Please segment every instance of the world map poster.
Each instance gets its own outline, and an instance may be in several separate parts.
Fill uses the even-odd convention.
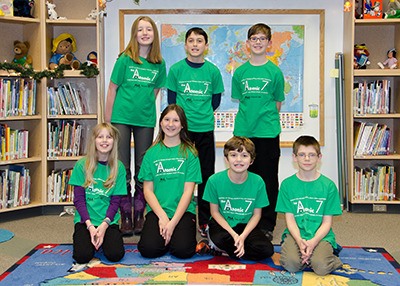
[[[184,47],[186,31],[194,26],[198,26],[204,29],[208,35],[209,48],[205,58],[214,64],[220,69],[224,84],[225,90],[222,97],[220,106],[215,113],[215,131],[222,131],[233,130],[234,119],[238,108],[238,102],[231,99],[231,84],[234,70],[249,59],[250,51],[246,45],[247,33],[250,25],[199,25],[177,24],[161,24],[161,48],[163,57],[169,70],[170,66],[186,57]],[[296,129],[303,126],[303,111],[304,101],[303,97],[304,67],[304,41],[305,25],[271,25],[272,35],[272,44],[265,56],[282,70],[285,80],[285,100],[282,105],[281,112],[281,123],[283,131]],[[167,104],[165,92],[161,101],[162,110]]]

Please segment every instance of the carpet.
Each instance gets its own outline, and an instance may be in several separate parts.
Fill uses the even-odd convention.
[[[240,284],[267,285],[292,285],[296,286],[321,285],[355,285],[359,286],[374,285],[400,285],[400,266],[384,248],[344,247],[339,256],[344,264],[342,268],[325,277],[318,276],[309,270],[293,274],[287,272],[278,264],[280,247],[275,245],[275,253],[273,257],[260,262],[242,261],[236,261],[224,256],[197,255],[190,259],[183,260],[167,255],[157,259],[145,259],[138,252],[135,244],[125,244],[126,254],[119,264],[110,264],[100,251],[85,269],[74,272],[68,272],[72,265],[72,244],[40,244],[13,266],[0,276],[0,285],[103,285],[174,284],[192,284],[203,285],[207,284],[222,285]]]
[[[14,237],[14,233],[5,229],[0,229],[0,243],[7,241]]]

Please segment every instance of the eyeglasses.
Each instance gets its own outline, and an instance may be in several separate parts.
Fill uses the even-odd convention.
[[[267,40],[267,37],[258,37],[252,36],[251,38],[250,36],[250,41],[255,43],[256,42],[259,40],[261,42],[263,42]]]
[[[295,156],[299,157],[303,159],[307,157],[310,159],[314,159],[318,157],[318,154],[316,153],[307,153],[309,154],[303,153],[299,153]]]

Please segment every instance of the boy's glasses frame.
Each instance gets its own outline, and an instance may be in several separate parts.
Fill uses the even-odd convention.
[[[319,155],[316,153],[307,153],[309,154],[303,153],[298,153],[296,156],[302,159],[305,159],[307,157],[310,159],[314,159],[318,158]]]
[[[257,37],[253,36],[249,38],[250,41],[256,43],[258,41],[263,42],[267,41],[267,37]]]

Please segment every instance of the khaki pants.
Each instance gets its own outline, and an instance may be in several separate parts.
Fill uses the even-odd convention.
[[[330,243],[322,240],[315,248],[312,255],[310,259],[310,265],[302,264],[301,257],[301,253],[299,247],[293,237],[289,233],[285,239],[282,245],[280,263],[287,271],[291,272],[295,272],[303,270],[307,267],[311,267],[316,274],[321,276],[326,275],[330,273],[343,265],[341,261],[333,252],[333,249]]]

